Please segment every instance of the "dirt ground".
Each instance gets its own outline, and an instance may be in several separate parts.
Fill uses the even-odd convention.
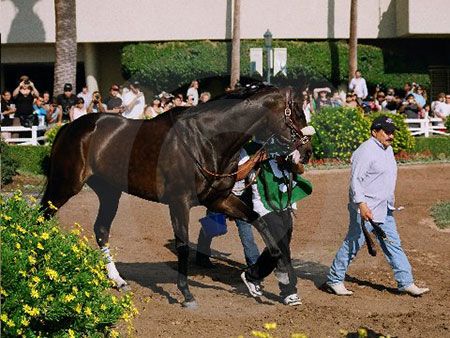
[[[430,207],[438,201],[450,199],[450,164],[400,166],[396,193],[397,204],[406,207],[395,215],[405,251],[410,260],[417,285],[431,287],[431,293],[421,298],[415,298],[397,293],[392,271],[381,254],[374,258],[369,256],[364,246],[348,270],[347,287],[355,292],[352,297],[338,297],[320,290],[327,272],[337,250],[347,231],[347,210],[349,169],[307,172],[304,176],[312,181],[314,189],[313,194],[299,203],[291,249],[298,278],[298,293],[304,303],[296,308],[281,305],[275,278],[272,274],[264,282],[264,297],[259,301],[249,296],[239,276],[244,266],[243,250],[234,223],[228,221],[228,233],[213,240],[215,269],[207,270],[195,266],[192,252],[190,258],[190,285],[199,305],[199,310],[184,310],[179,303],[183,298],[175,286],[177,261],[173,249],[173,236],[166,206],[123,194],[111,234],[111,244],[115,252],[118,269],[133,288],[135,303],[140,313],[134,321],[134,337],[250,337],[252,330],[263,330],[264,323],[278,323],[278,328],[269,332],[275,337],[290,337],[292,333],[304,333],[311,337],[339,337],[341,328],[353,333],[360,327],[368,328],[369,336],[384,334],[401,337],[450,337],[450,232],[438,231],[429,215]],[[98,202],[95,193],[83,190],[57,212],[63,224],[70,226],[76,221],[83,225],[88,233],[92,233],[92,225],[96,217]],[[194,249],[199,230],[198,219],[204,216],[204,207],[191,210],[190,237]],[[257,234],[259,247],[263,248],[262,242]]]

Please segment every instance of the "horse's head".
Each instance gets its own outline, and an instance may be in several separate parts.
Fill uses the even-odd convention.
[[[311,138],[315,131],[312,126],[308,126],[305,115],[302,108],[302,102],[291,87],[280,89],[275,89],[264,104],[267,109],[266,116],[267,125],[264,132],[265,136],[258,136],[258,139],[267,138],[272,136],[278,146],[277,148],[282,150],[283,154],[287,155],[297,151],[294,157],[296,161],[300,161],[304,164],[308,162],[312,152]]]

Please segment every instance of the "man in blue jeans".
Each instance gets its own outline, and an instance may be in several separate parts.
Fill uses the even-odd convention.
[[[396,127],[391,119],[385,116],[381,116],[374,119],[371,128],[371,138],[362,144],[354,153],[351,159],[350,198],[349,206],[350,220],[349,230],[345,239],[337,253],[330,269],[326,283],[331,291],[340,296],[348,296],[352,294],[344,285],[345,274],[349,265],[365,241],[361,225],[362,220],[369,233],[374,229],[370,224],[369,219],[379,224],[386,234],[388,241],[378,240],[387,260],[391,266],[400,291],[405,292],[413,296],[420,296],[430,291],[428,288],[419,288],[414,283],[410,264],[402,248],[393,213],[394,209],[394,194],[397,176],[397,166],[391,145]]]

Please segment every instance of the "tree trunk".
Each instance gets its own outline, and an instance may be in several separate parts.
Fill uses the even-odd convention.
[[[358,7],[357,0],[351,0],[350,24],[349,47],[349,82],[354,76],[355,72],[357,69],[357,13]]]
[[[77,44],[76,17],[76,0],[54,0],[55,10],[55,52],[54,85],[53,94],[57,95],[62,93],[64,84],[68,83],[72,84],[75,90],[76,83]]]
[[[233,26],[231,62],[231,72],[230,87],[235,90],[236,85],[239,81],[240,77],[240,0],[234,0]]]

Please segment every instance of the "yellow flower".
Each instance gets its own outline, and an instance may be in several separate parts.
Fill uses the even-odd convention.
[[[72,248],[71,246],[72,251],[76,252],[74,253],[79,253],[80,251],[76,245],[72,245]]]
[[[23,317],[21,321],[21,324],[26,327],[27,326],[28,326],[30,322],[24,317]]]
[[[44,257],[44,258],[47,262],[50,258],[50,255],[49,254],[45,254]]]
[[[128,323],[129,322],[131,321],[132,316],[127,313],[124,313],[122,316],[123,320]]]
[[[30,293],[32,298],[39,298],[39,294],[36,289],[33,288]]]
[[[63,300],[63,302],[65,302],[66,303],[71,301],[75,299],[75,296],[71,294],[67,295],[66,295]]]
[[[20,243],[16,243],[15,247],[18,249],[22,248],[21,247]]]
[[[79,223],[75,222],[74,225],[81,229],[82,227]]]
[[[367,330],[363,328],[359,328],[358,331],[358,335],[360,338],[364,338],[368,336]]]
[[[102,311],[105,311],[106,309],[106,307],[103,303],[100,308],[101,308]]]
[[[58,279],[58,275],[57,271],[54,270],[49,268],[46,268],[46,275],[52,280],[56,280]]]
[[[82,310],[82,305],[81,304],[77,304],[76,308],[75,309],[76,312],[80,314]]]
[[[45,232],[41,234],[41,239],[46,240],[50,238],[48,237],[50,237],[48,233]]]
[[[115,304],[117,304],[117,299],[113,294],[111,297],[112,302]]]
[[[36,203],[36,199],[32,196],[30,195],[26,195],[26,196],[32,203]]]
[[[16,331],[18,335],[22,335],[23,331],[23,329],[17,329]]]
[[[47,297],[48,302],[49,301],[53,301],[54,299],[54,297],[50,295],[48,296]]]
[[[7,322],[8,318],[6,314],[1,314],[0,316],[0,320],[4,322]]]
[[[22,199],[22,198],[16,195],[15,194],[14,199],[17,201],[21,201]]]
[[[43,216],[39,216],[37,219],[38,224],[39,223],[43,223],[45,219],[44,218]]]
[[[40,278],[36,276],[35,275],[32,279],[34,282],[39,283],[40,282]]]
[[[113,330],[110,331],[110,335],[112,338],[116,338],[119,337],[119,333],[117,331]]]
[[[12,217],[5,215],[3,215],[3,218],[7,221],[11,220],[12,218]]]
[[[6,323],[8,326],[13,327],[15,326],[15,324],[10,318]]]
[[[39,242],[37,246],[38,249],[43,250],[44,250],[44,248],[40,242]]]
[[[6,293],[5,289],[0,286],[0,294],[6,297],[8,296],[7,291]]]
[[[91,316],[92,314],[92,312],[90,308],[88,307],[86,307],[84,311],[86,315]]]
[[[24,234],[28,232],[19,225],[17,225],[16,228],[18,231]]]
[[[48,200],[49,208],[54,210],[58,210],[59,209],[55,206],[53,204],[50,200],[49,202]]]
[[[83,240],[86,242],[88,242],[88,238],[85,236],[83,236]]]
[[[276,329],[277,327],[277,323],[266,323],[265,325],[264,323],[264,328],[269,330],[272,329]]]
[[[75,334],[73,330],[71,329],[69,329],[68,332],[70,338],[74,338],[75,336]]]
[[[72,290],[76,295],[78,292],[78,288],[75,286],[74,287],[73,285]]]
[[[87,298],[90,298],[90,293],[86,291],[84,292]]]
[[[71,230],[71,233],[78,236],[81,234],[80,230],[76,229],[72,229],[74,230]]]
[[[35,263],[37,262],[35,257],[33,256],[28,256],[28,259],[31,265],[37,264]]]
[[[52,232],[58,233],[59,231],[57,227],[52,227],[51,231],[52,229]]]

